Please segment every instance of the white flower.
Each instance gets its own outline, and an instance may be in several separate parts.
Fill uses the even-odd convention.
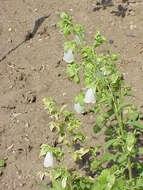
[[[95,96],[94,92],[92,88],[89,88],[86,93],[85,95],[84,102],[87,103],[93,103],[94,105],[95,101],[96,103]]]
[[[74,62],[74,57],[73,53],[71,49],[68,49],[65,53],[64,51],[64,55],[63,60],[68,63],[70,63]]]
[[[47,153],[44,160],[44,167],[53,167],[54,165],[54,160],[53,156],[51,152],[47,152]]]
[[[104,71],[101,73],[105,76],[106,75],[106,71]]]
[[[76,103],[75,105],[74,103],[74,108],[77,113],[82,113],[84,109],[84,106],[81,106],[80,103]]]
[[[63,177],[62,183],[62,187],[65,188],[67,183],[67,177],[65,177],[64,179]]]

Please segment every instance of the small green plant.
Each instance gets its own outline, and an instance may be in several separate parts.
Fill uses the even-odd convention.
[[[67,72],[70,78],[73,78],[76,83],[82,82],[85,86],[85,91],[81,91],[75,98],[75,103],[82,113],[85,109],[87,111],[91,111],[95,114],[96,120],[93,129],[94,134],[98,134],[102,129],[106,138],[104,146],[104,153],[100,154],[102,146],[97,146],[91,147],[88,143],[88,139],[82,132],[81,128],[82,124],[79,120],[75,119],[75,115],[71,112],[65,110],[65,106],[58,108],[53,100],[49,98],[42,99],[51,119],[50,128],[57,138],[57,143],[67,147],[68,152],[73,154],[73,158],[76,164],[78,160],[82,160],[85,155],[89,154],[89,175],[81,175],[77,167],[73,170],[65,167],[64,162],[59,167],[51,169],[50,172],[52,186],[47,188],[47,189],[86,190],[143,190],[143,164],[139,159],[141,154],[143,154],[143,149],[140,145],[140,137],[143,131],[142,113],[140,111],[133,103],[127,102],[129,96],[133,96],[131,93],[131,87],[126,85],[123,78],[122,73],[120,73],[115,63],[119,58],[108,50],[107,51],[106,55],[101,54],[97,54],[95,50],[103,43],[107,46],[107,41],[98,30],[94,37],[94,41],[92,46],[87,45],[85,39],[85,33],[84,28],[80,25],[73,25],[71,17],[66,13],[61,13],[61,20],[57,26],[59,27],[66,38],[71,34],[77,35],[73,41],[65,42],[64,49],[65,54],[64,59],[67,63]],[[64,154],[61,149],[53,148],[48,145],[41,145],[41,156],[50,150],[58,161]],[[78,143],[80,144],[80,148],[75,150],[74,146]],[[90,107],[83,109],[84,105],[86,108],[86,103],[91,103]],[[82,59],[75,61],[77,55]],[[82,74],[82,76],[79,75],[79,70]]]

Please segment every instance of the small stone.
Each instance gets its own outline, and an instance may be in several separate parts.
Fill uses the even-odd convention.
[[[13,113],[13,118],[15,118],[20,115],[22,114],[20,113]]]
[[[113,44],[114,42],[114,40],[109,40],[109,44]]]
[[[22,71],[20,74],[19,72],[19,77],[17,78],[21,81],[24,79],[25,75]]]
[[[35,10],[34,8],[34,12],[37,12],[38,11],[37,7]]]
[[[9,28],[8,31],[11,32],[12,30],[12,28]]]
[[[131,24],[130,26],[130,30],[136,29],[136,25]]]
[[[12,43],[12,39],[8,39],[8,43]]]
[[[35,95],[31,93],[28,94],[26,99],[27,103],[35,103],[37,99],[36,95]]]
[[[63,96],[66,96],[66,93],[64,91]]]
[[[31,124],[27,123],[25,125],[26,128],[30,127],[30,125]]]

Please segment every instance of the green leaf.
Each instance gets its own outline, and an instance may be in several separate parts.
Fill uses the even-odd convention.
[[[135,188],[138,190],[142,190],[143,188],[143,179],[142,178],[138,178],[137,177],[136,182]]]
[[[74,154],[73,159],[76,161],[81,159],[83,155],[84,155],[89,152],[89,149],[81,148],[80,149],[75,151]]]
[[[131,112],[129,113],[130,119],[130,120],[135,121],[138,119],[139,115],[137,112]]]
[[[94,44],[95,49],[96,48],[102,44],[102,43],[107,42],[106,38],[101,35],[100,31],[96,31],[96,34],[94,36],[94,41],[95,39]]]
[[[111,79],[113,84],[115,84],[117,81],[119,77],[116,73],[114,74],[113,74]]]
[[[76,24],[73,28],[73,30],[74,34],[78,36],[81,43],[84,39],[84,29],[82,25],[78,24]]]
[[[119,178],[117,179],[116,177],[116,180],[113,186],[112,190],[126,190],[128,189],[124,186],[127,186],[125,184],[126,182],[124,178]]]
[[[128,124],[132,125],[140,129],[143,129],[143,122],[135,121],[128,121]]]
[[[112,136],[113,132],[112,129],[107,128],[104,132],[104,135],[108,136]]]
[[[104,117],[100,115],[100,116],[97,117],[97,120],[98,124],[102,124],[103,120],[104,122]]]
[[[111,109],[107,111],[104,116],[106,119],[110,118],[114,113],[114,111],[115,110]]]
[[[118,163],[119,162],[120,164],[124,164],[122,163],[126,162],[127,158],[127,155],[123,153],[119,155]]]
[[[58,24],[57,22],[57,27],[59,27],[60,28],[62,33],[63,33],[64,37],[67,37],[71,32],[71,27],[73,26],[72,23],[72,18],[65,12],[63,12],[63,14],[62,12],[60,16],[61,20]]]
[[[64,43],[64,52],[67,52],[69,49],[72,50],[73,54],[75,52],[76,48],[76,42],[74,41],[68,41]]]
[[[143,148],[139,148],[137,151],[137,154],[143,155]]]
[[[4,167],[5,165],[5,161],[4,160],[0,160],[0,167]]]
[[[104,150],[107,150],[112,144],[116,142],[117,139],[110,139],[112,140],[108,140],[104,146]]]
[[[78,75],[75,75],[74,78],[75,83],[78,83],[76,84],[80,83],[80,79]]]
[[[102,127],[101,129],[100,126],[96,124],[96,125],[93,126],[93,130],[95,134],[101,131]]]
[[[130,153],[134,147],[135,143],[136,143],[136,139],[133,133],[129,132],[127,135],[126,141],[127,149]]]
[[[121,110],[128,107],[129,107],[133,105],[130,103],[122,103],[121,105],[120,103],[119,110]]]
[[[78,94],[75,98],[75,103],[80,103],[81,106],[85,105],[84,104],[84,92],[83,94],[82,92]]]
[[[41,149],[39,157],[41,157],[45,155],[47,155],[45,154],[52,149],[49,148],[51,147],[46,144],[42,144],[40,148],[41,148]]]
[[[117,158],[116,154],[106,153],[108,154],[103,155],[101,158],[101,162],[103,163],[108,161],[108,162],[112,160],[115,161],[116,161],[116,156]]]
[[[91,109],[94,113],[94,114],[98,114],[100,110],[100,107],[98,106],[96,107],[95,107]]]

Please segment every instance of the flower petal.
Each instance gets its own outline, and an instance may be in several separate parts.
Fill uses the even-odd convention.
[[[47,152],[47,153],[44,160],[44,167],[53,167],[54,165],[54,160],[53,156],[51,152]]]
[[[87,103],[93,103],[94,104],[96,102],[95,97],[95,95],[92,88],[89,88],[86,93],[85,95],[84,102]]]
[[[80,103],[76,103],[75,105],[74,103],[74,108],[77,113],[82,113],[84,109],[84,106],[81,106]]]
[[[66,52],[64,52],[64,55],[63,60],[68,63],[70,63],[74,62],[74,56],[71,49],[70,49]]]

